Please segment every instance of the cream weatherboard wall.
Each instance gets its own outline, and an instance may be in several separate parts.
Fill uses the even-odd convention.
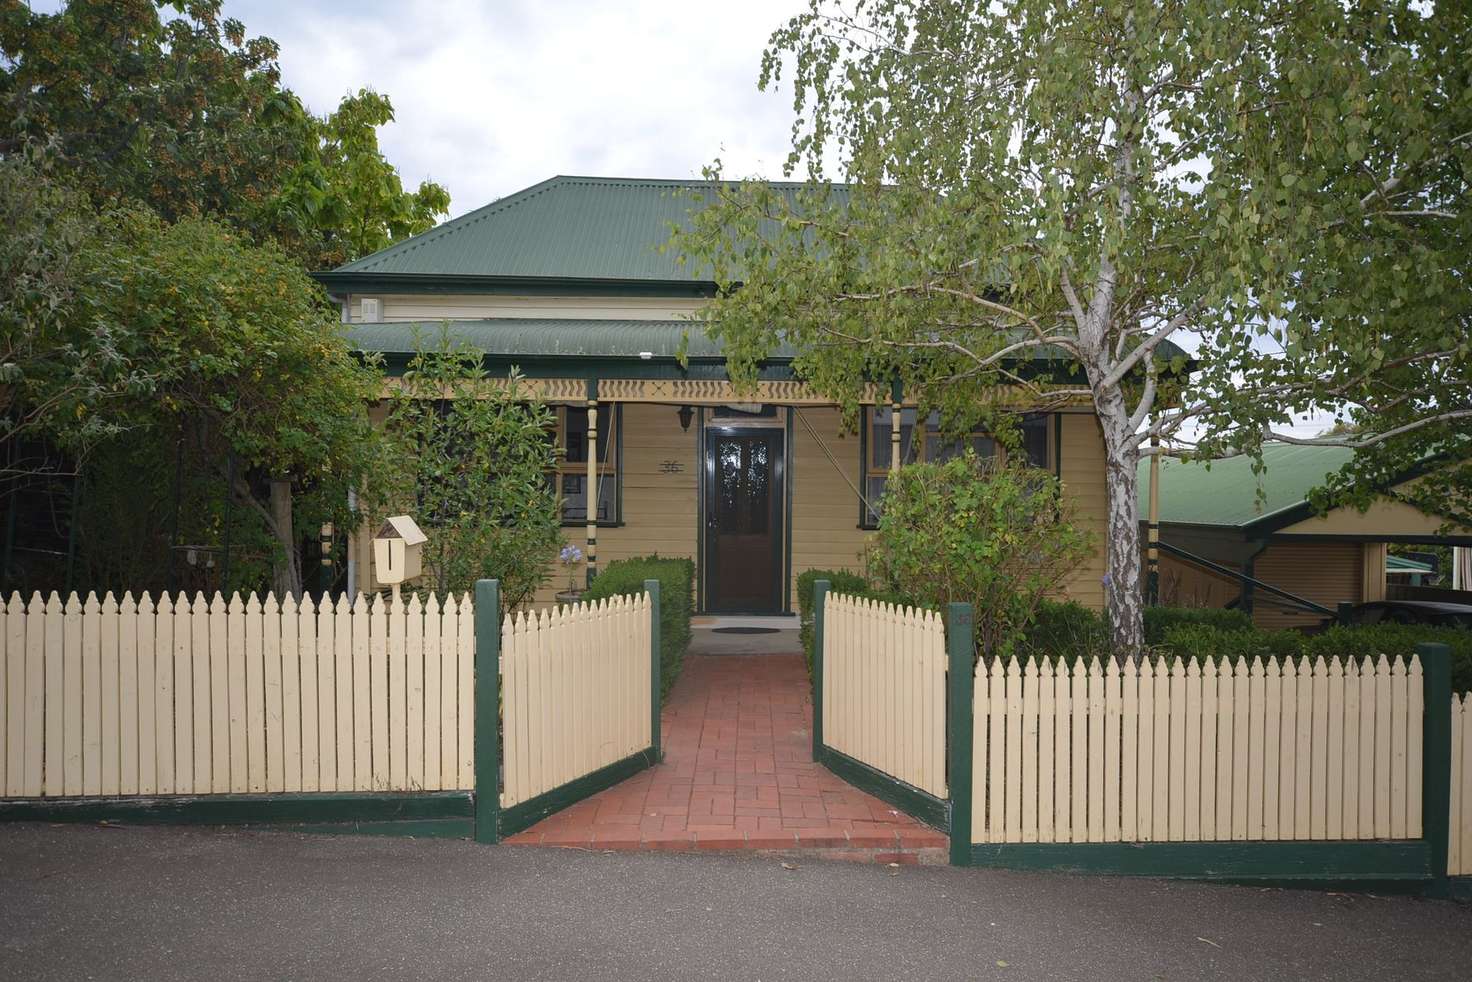
[[[597,319],[622,320],[679,320],[697,311],[707,302],[699,298],[508,296],[481,294],[421,294],[409,295],[381,294],[370,296],[380,302],[379,322],[399,322],[501,318]],[[350,322],[362,324],[362,296],[351,296],[347,306]]]
[[[696,443],[698,434],[693,423],[689,431],[681,428],[677,406],[645,403],[627,403],[622,406],[623,431],[621,460],[623,525],[598,529],[598,559],[601,567],[615,560],[658,553],[662,557],[695,559],[697,552],[697,521],[699,466]],[[555,593],[566,588],[568,576],[566,569],[554,563],[552,577],[537,594],[534,603],[540,607],[554,603]],[[568,542],[581,548],[586,543],[583,525],[564,527],[564,536]],[[575,572],[578,586],[586,581],[581,567]]]
[[[792,429],[792,535],[791,606],[798,609],[797,577],[809,569],[846,569],[858,572],[864,570],[861,555],[871,534],[859,526],[860,502],[855,489],[863,487],[859,474],[859,435],[843,430],[841,412],[835,408],[798,408]]]
[[[1078,525],[1092,534],[1096,548],[1063,584],[1063,593],[1070,599],[1096,610],[1103,608],[1103,578],[1106,571],[1105,546],[1107,523],[1107,494],[1105,480],[1105,456],[1102,432],[1093,413],[1071,412],[1060,414],[1061,437],[1059,467],[1065,499],[1072,505]]]

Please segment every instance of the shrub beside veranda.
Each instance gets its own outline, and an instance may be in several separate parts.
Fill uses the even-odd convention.
[[[1072,511],[1054,474],[1040,469],[980,458],[968,449],[965,454],[940,463],[911,464],[889,475],[879,528],[867,556],[870,584],[881,593],[908,598],[922,606],[943,611],[950,602],[972,603],[977,651],[983,657],[1007,657],[1015,651],[1043,599],[1068,577],[1092,549],[1090,536],[1074,524]]]
[[[693,614],[692,584],[694,573],[694,562],[683,558],[665,558],[652,556],[613,561],[597,575],[582,597],[587,602],[616,596],[637,595],[643,592],[645,579],[657,579],[660,583],[660,626],[661,698],[666,697],[678,676],[691,638],[691,622]]]

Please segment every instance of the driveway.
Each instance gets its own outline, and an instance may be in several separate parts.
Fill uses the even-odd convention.
[[[488,847],[462,842],[188,829],[0,825],[0,979],[548,979],[1375,979],[1466,979],[1472,960],[1472,908],[1419,900],[1154,881],[815,861],[786,862],[753,854],[694,854]]]

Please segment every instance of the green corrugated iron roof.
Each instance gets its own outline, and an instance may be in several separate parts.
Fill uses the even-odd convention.
[[[500,318],[478,320],[357,324],[346,327],[346,335],[357,350],[387,354],[411,354],[420,348],[434,345],[443,329],[453,345],[479,350],[494,358],[589,358],[642,360],[646,351],[652,359],[674,359],[688,334],[687,355],[692,360],[722,359],[720,343],[707,335],[697,323],[688,321],[525,318]],[[790,360],[794,352],[783,347],[769,356],[772,361]]]
[[[1323,484],[1327,476],[1339,470],[1352,458],[1353,450],[1340,447],[1313,447],[1271,442],[1263,447],[1264,474],[1253,474],[1251,458],[1243,456],[1208,462],[1162,459],[1160,469],[1160,522],[1240,527],[1303,504],[1312,489]],[[1148,515],[1149,459],[1142,459],[1139,466],[1138,494],[1141,519]],[[1260,487],[1265,497],[1258,497]]]
[[[474,348],[493,358],[573,358],[638,359],[647,351],[652,359],[677,358],[682,340],[688,337],[686,356],[692,360],[721,361],[725,356],[720,342],[707,334],[700,322],[688,320],[603,319],[584,318],[489,318],[485,319],[364,323],[345,325],[345,334],[356,350],[386,354],[409,354],[434,344],[443,330],[453,345]],[[1025,357],[1038,362],[1068,357],[1061,349],[1050,347],[1027,350]],[[784,344],[767,355],[766,362],[789,362],[797,352]]]
[[[669,241],[671,225],[683,226],[695,201],[690,195],[712,187],[706,182],[689,181],[557,176],[325,274],[328,279],[346,278],[341,274],[389,276],[418,275],[640,281],[671,281],[689,285],[695,278],[691,267],[679,265],[673,252],[661,253],[658,248]],[[772,186],[794,196],[803,184],[776,182]]]

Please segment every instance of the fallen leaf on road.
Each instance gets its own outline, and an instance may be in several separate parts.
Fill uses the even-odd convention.
[[[1202,937],[1198,937],[1195,939],[1202,942],[1212,946],[1220,949],[1223,946],[1211,940]]]
[[[999,967],[1009,967],[1009,963],[1004,960],[997,960],[995,964]]]
[[[797,864],[788,862],[782,862],[781,865],[783,869],[788,870],[795,870],[799,867]]]

